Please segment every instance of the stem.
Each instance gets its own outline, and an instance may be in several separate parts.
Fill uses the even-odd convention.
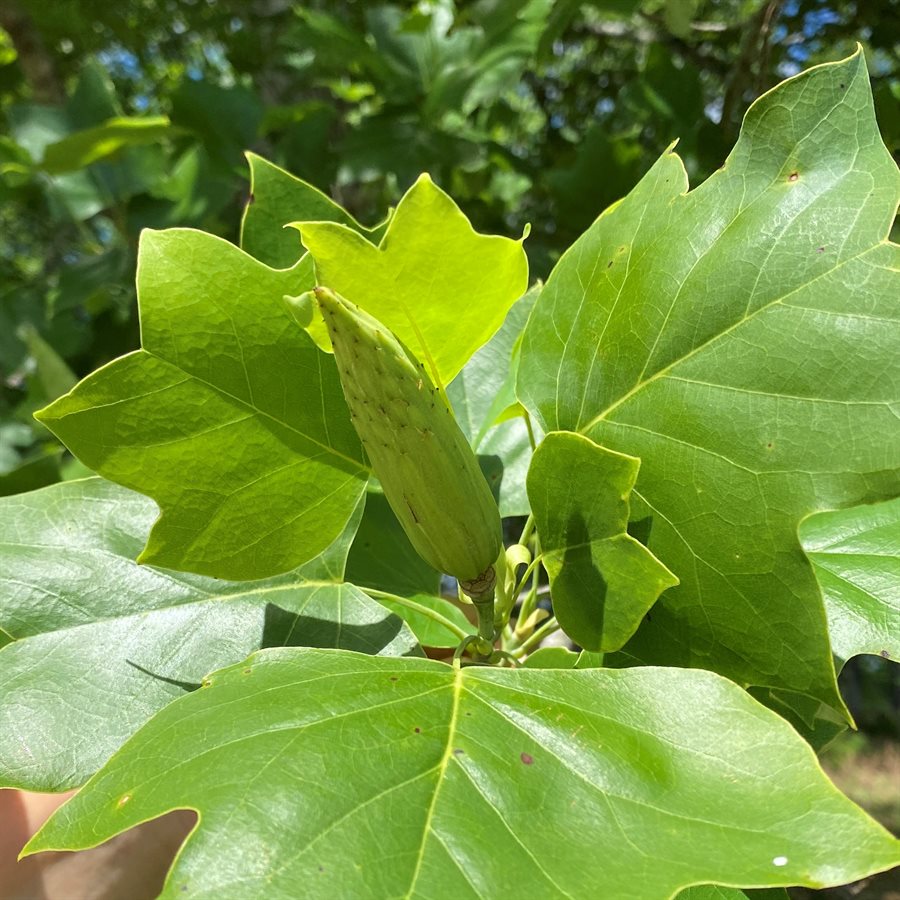
[[[526,409],[524,412],[524,419],[532,451],[536,450],[536,442],[532,425],[530,415]]]
[[[520,537],[517,543],[521,545],[527,545],[527,543],[535,529],[535,520],[533,515],[529,514]]]
[[[529,653],[538,646],[544,638],[561,629],[555,617],[551,617],[518,647],[511,652],[514,658],[520,659]]]
[[[538,595],[540,568],[541,550],[539,537],[535,533],[534,540],[534,562],[539,564],[534,565],[531,573],[532,577],[532,585],[530,590],[523,601],[519,612],[518,621],[523,622],[530,616],[536,606]]]
[[[537,565],[539,565],[541,561],[541,556],[536,556],[528,566],[517,584],[513,593],[514,598],[519,596],[524,589],[525,584]]]
[[[486,600],[474,601],[474,606],[476,611],[479,637],[493,644],[495,637],[494,614],[494,598],[492,592],[490,598]]]
[[[438,612],[411,599],[387,592],[366,587],[364,591],[375,599],[384,599],[414,611],[431,619],[449,631],[462,641],[470,635],[455,623]]]

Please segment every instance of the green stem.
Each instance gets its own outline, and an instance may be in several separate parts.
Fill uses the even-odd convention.
[[[490,598],[486,600],[473,601],[477,617],[478,631],[479,637],[493,644],[495,637],[494,612],[494,598],[492,592]]]
[[[534,561],[538,564],[533,566],[531,573],[532,577],[532,586],[529,592],[522,602],[518,618],[518,622],[524,622],[529,617],[536,607],[538,595],[540,571],[541,550],[539,537],[535,533],[534,540]]]
[[[455,623],[438,612],[411,599],[387,592],[366,587],[364,591],[375,599],[384,599],[414,611],[431,619],[449,631],[462,641],[470,635]]]
[[[520,659],[535,649],[547,636],[561,629],[555,617],[551,617],[527,639],[520,645],[511,652],[514,658]]]
[[[535,525],[535,520],[533,515],[529,515],[524,526],[520,537],[518,541],[519,545],[526,545],[531,536],[534,531]]]
[[[524,419],[532,451],[536,450],[536,442],[530,416],[530,414],[525,409],[524,415]]]
[[[526,569],[514,590],[513,597],[516,598],[524,589],[525,584],[537,565],[539,565],[541,561],[541,557],[539,556],[533,559]]]

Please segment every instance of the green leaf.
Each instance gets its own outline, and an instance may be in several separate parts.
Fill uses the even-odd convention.
[[[420,594],[437,594],[440,590],[441,575],[424,561],[413,547],[383,494],[370,490],[366,495],[365,509],[347,559],[347,579],[355,584],[405,596]]]
[[[708,885],[702,885],[686,889],[677,895],[677,900],[790,900],[789,896],[785,890],[778,888],[765,890],[757,890],[747,892],[731,888]]]
[[[458,630],[452,630],[444,625],[442,621],[448,621],[461,630],[464,636],[475,633],[477,629],[466,617],[462,610],[450,601],[440,596],[425,594],[412,594],[408,599],[418,605],[418,610],[391,597],[374,592],[373,596],[383,606],[395,615],[404,620],[420,644],[424,647],[443,649],[456,648],[462,639]],[[428,615],[429,610],[435,612],[435,617]]]
[[[34,490],[59,481],[60,477],[60,451],[53,453],[42,453],[9,469],[0,469],[0,497],[12,495]]]
[[[501,516],[527,515],[530,511],[525,486],[525,478],[531,458],[531,445],[526,424],[521,416],[499,421],[506,407],[516,402],[514,389],[518,342],[540,290],[540,285],[535,285],[513,305],[499,331],[467,361],[463,369],[448,388],[447,393],[460,426],[478,455],[485,475],[497,498]]]
[[[805,692],[841,709],[819,591],[796,534],[799,522],[811,512],[900,494],[900,434],[891,404],[898,398],[900,346],[896,281],[897,247],[885,241],[900,190],[900,177],[877,132],[863,56],[858,54],[840,63],[819,66],[764,95],[749,109],[740,139],[723,168],[689,194],[682,162],[667,152],[629,196],[606,212],[562,258],[542,291],[523,338],[518,394],[547,430],[577,430],[608,449],[640,458],[641,467],[632,502],[632,516],[649,526],[648,547],[680,578],[680,586],[667,592],[626,648],[631,660],[713,668],[738,682]]]
[[[801,522],[800,535],[804,548],[812,563],[824,597],[832,648],[842,662],[864,652],[900,661],[900,497],[886,502],[813,515]]]
[[[425,365],[435,384],[444,387],[451,382],[474,352],[500,328],[511,306],[527,288],[528,268],[521,241],[477,234],[456,204],[425,175],[421,176],[401,200],[378,247],[348,227],[333,223],[297,223],[303,242],[315,260],[317,281],[352,301],[388,326]]]
[[[143,348],[98,370],[37,416],[93,471],[152,497],[163,509],[139,561],[223,578],[252,579],[288,571],[318,554],[341,533],[364,490],[367,473],[358,439],[351,424],[332,357],[318,350],[284,307],[282,297],[309,288],[308,266],[278,272],[262,265],[223,240],[199,232],[176,229],[162,232],[144,231],[140,245],[138,282]]]
[[[421,644],[428,647],[457,647],[459,636],[428,616],[382,595],[386,593],[410,599],[450,620],[468,633],[473,630],[463,612],[450,602],[440,597],[441,575],[424,561],[413,547],[383,494],[370,490],[366,496],[365,509],[347,558],[346,580],[369,591],[384,606],[405,620]]]
[[[170,871],[162,896],[293,897],[301,884],[304,897],[630,897],[665,900],[683,887],[699,883],[764,886],[841,884],[900,863],[900,844],[827,781],[812,752],[791,727],[734,684],[710,672],[671,669],[507,670],[476,667],[457,669],[430,660],[384,659],[331,650],[265,650],[240,665],[213,674],[203,689],[176,701],[151,720],[27,845],[26,852],[83,849],[174,808],[195,808],[201,819]]]
[[[296,572],[263,582],[227,582],[139,566],[133,561],[157,512],[151,500],[95,477],[0,501],[0,569],[7,575],[0,597],[0,631],[13,641],[0,651],[0,784],[41,791],[61,790],[82,784],[139,727],[163,706],[199,684],[207,672],[238,661],[259,647],[296,644],[402,655],[418,652],[414,637],[402,622],[350,584],[341,584],[345,558],[357,521],[322,555]]]
[[[42,168],[50,174],[62,174],[78,171],[97,161],[113,156],[125,148],[159,142],[163,139],[177,135],[180,130],[172,127],[166,116],[145,117],[127,117],[121,116],[112,118],[100,125],[71,133],[65,137],[46,146],[41,163]]]
[[[588,650],[612,651],[623,647],[662,592],[678,584],[678,580],[643,544],[627,533],[630,497],[641,461],[603,448],[577,433],[554,432],[547,435],[533,456],[527,479],[528,494],[541,541],[543,563],[549,575],[554,612],[560,624],[570,638]]]
[[[25,344],[31,357],[34,361],[36,378],[45,402],[55,399],[70,390],[75,384],[77,380],[66,362],[49,343],[45,340],[31,323],[25,323],[19,327],[19,335]]]
[[[246,156],[250,169],[250,197],[244,212],[241,228],[241,247],[253,257],[274,268],[284,268],[294,265],[303,254],[304,250],[296,231],[285,227],[290,223],[301,221],[325,221],[338,223],[374,240],[379,239],[387,223],[370,230],[361,225],[347,212],[316,188],[257,155],[248,152]]]

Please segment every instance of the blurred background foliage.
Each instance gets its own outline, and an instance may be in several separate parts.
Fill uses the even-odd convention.
[[[721,165],[735,140],[745,109],[759,94],[811,64],[842,58],[864,44],[884,140],[895,155],[900,149],[900,18],[895,0],[427,0],[415,4],[239,0],[4,0],[0,4],[0,495],[27,490],[84,472],[30,416],[90,371],[139,345],[134,278],[138,235],[144,227],[193,226],[236,240],[242,208],[250,198],[244,151],[250,149],[325,190],[364,223],[375,224],[422,170],[430,172],[482,230],[518,236],[530,221],[529,255],[534,277],[545,277],[554,261],[604,208],[626,193],[675,138],[694,185]],[[896,733],[896,673],[870,660],[852,662],[842,676],[862,726]]]

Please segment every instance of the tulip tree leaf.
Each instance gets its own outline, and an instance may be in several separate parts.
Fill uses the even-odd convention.
[[[579,431],[606,448],[641,459],[631,515],[649,527],[648,547],[680,578],[680,585],[666,593],[626,648],[630,660],[712,668],[738,682],[798,691],[840,708],[824,610],[815,577],[796,536],[799,522],[813,511],[884,499],[900,492],[900,430],[895,405],[900,394],[900,309],[897,300],[898,247],[885,241],[900,195],[900,174],[878,135],[864,60],[859,53],[842,62],[815,67],[766,93],[748,111],[738,143],[722,168],[690,193],[681,159],[667,151],[629,196],[606,212],[561,259],[541,293],[523,338],[517,393],[546,429]]]
[[[638,474],[639,460],[601,447],[581,435],[561,431],[548,434],[533,456],[527,479],[528,494],[540,537],[544,565],[549,575],[554,613],[569,637],[588,650],[617,651],[634,633],[643,618],[662,592],[679,581],[647,548],[627,532],[630,494]]]
[[[302,240],[314,259],[317,280],[353,302],[387,325],[425,365],[436,385],[445,386],[452,381],[475,351],[500,328],[511,306],[527,289],[528,268],[522,242],[503,237],[478,234],[450,197],[423,174],[401,200],[378,247],[347,226],[330,222],[299,224]]]
[[[114,481],[153,497],[163,510],[140,557],[142,562],[224,578],[253,579],[284,572],[314,557],[339,535],[362,496],[368,472],[345,404],[333,358],[318,349],[285,309],[282,298],[310,286],[300,268],[280,271],[266,267],[219,238],[191,230],[175,229],[161,232],[144,231],[140,247],[138,277],[143,348],[99,369],[37,416],[88,466]]]
[[[812,563],[824,596],[832,648],[842,661],[864,652],[900,661],[900,497],[890,501],[813,515],[802,523],[800,533],[804,548]]]
[[[82,784],[139,727],[163,706],[198,684],[208,672],[236,662],[263,646],[298,644],[402,655],[417,652],[415,639],[403,623],[352,585],[342,583],[345,559],[359,516],[326,552],[296,572],[261,582],[237,583],[154,569],[134,562],[157,510],[147,498],[96,477],[0,500],[0,569],[7,575],[0,591],[0,628],[12,641],[0,651],[0,785],[42,791],[67,789]]]
[[[25,852],[85,849],[174,808],[195,808],[201,821],[180,852],[160,896],[294,897],[300,884],[305,898],[629,897],[666,900],[690,884],[825,886],[847,882],[900,863],[900,843],[829,783],[811,750],[790,726],[733,683],[710,672],[646,667],[627,670],[456,669],[432,660],[388,659],[327,650],[263,650],[241,664],[211,675],[205,687],[167,706],[130,740],[87,785],[52,817],[29,843]]]
[[[447,393],[460,426],[478,455],[485,475],[495,494],[502,517],[526,515],[530,512],[525,487],[525,480],[532,450],[527,428],[523,417],[517,416],[501,422],[496,421],[504,409],[515,402],[515,367],[516,351],[529,314],[541,289],[537,284],[520,298],[509,311],[500,330],[466,362],[465,366],[449,387]]]
[[[419,556],[403,529],[383,493],[371,491],[366,494],[365,509],[350,550],[347,562],[347,579],[360,586],[374,588],[408,597],[420,593],[438,594],[440,589],[441,575]]]
[[[461,609],[439,596],[442,576],[424,561],[415,550],[383,494],[370,490],[366,496],[365,509],[348,555],[345,578],[365,590],[372,589],[410,599],[448,618],[468,634],[473,630]],[[460,642],[459,635],[428,616],[376,593],[377,601],[405,621],[423,646],[432,647],[455,648]]]
[[[443,649],[457,648],[461,639],[459,633],[444,626],[441,622],[425,613],[401,604],[389,598],[375,595],[379,603],[404,621],[423,647]],[[476,630],[475,626],[468,620],[462,610],[447,599],[439,596],[426,594],[415,594],[409,598],[425,609],[434,611],[457,626],[466,635],[473,634]]]
[[[305,252],[296,230],[285,227],[290,223],[298,221],[326,221],[338,223],[377,241],[384,232],[385,224],[370,230],[361,225],[347,212],[318,189],[259,156],[248,152],[246,156],[249,164],[251,181],[250,196],[243,216],[241,230],[241,248],[254,257],[272,268],[286,268],[295,264]]]

